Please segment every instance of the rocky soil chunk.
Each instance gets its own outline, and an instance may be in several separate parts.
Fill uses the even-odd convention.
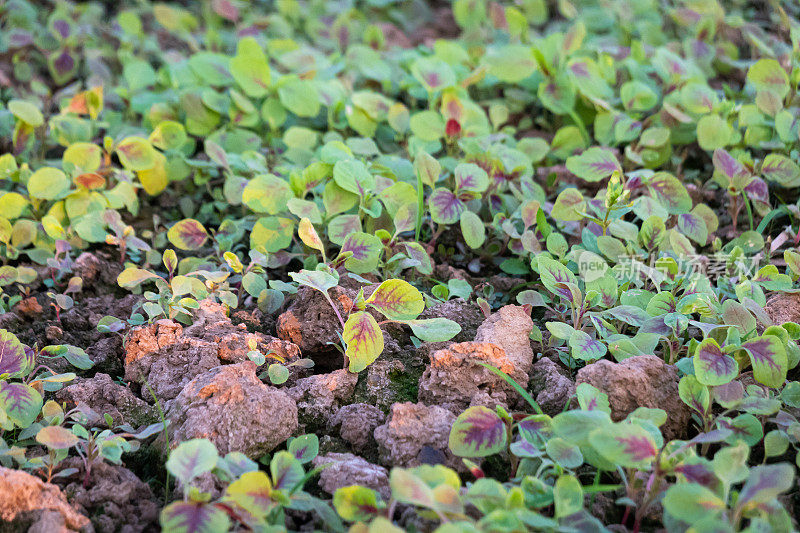
[[[175,398],[192,379],[220,365],[217,345],[211,342],[183,335],[183,327],[178,323],[164,318],[152,324],[142,326],[133,330],[126,345],[124,380],[148,383],[159,400],[163,402]]]
[[[364,459],[350,453],[330,453],[316,457],[313,461],[313,465],[317,467],[328,464],[320,473],[319,486],[325,491],[332,495],[338,488],[354,485],[360,485],[373,489],[383,497],[384,501],[388,501],[391,495],[388,472],[385,468],[370,463]]]
[[[332,307],[320,292],[305,286],[301,286],[292,301],[287,310],[278,317],[276,328],[277,333],[280,338],[294,343],[307,356],[316,360],[339,354],[329,343],[339,343],[337,331],[342,327]],[[329,290],[328,294],[344,317],[352,306],[356,291],[348,289],[340,285]]]
[[[575,391],[576,385],[569,377],[567,371],[545,356],[532,365],[530,387],[536,401],[545,413],[553,416],[561,412]]]
[[[800,323],[800,294],[794,293],[776,293],[769,298],[764,308],[767,314],[775,325],[781,325],[786,322],[793,322]]]
[[[476,333],[475,342],[489,342],[499,346],[504,350],[508,359],[514,367],[515,373],[510,376],[523,386],[527,385],[527,376],[533,360],[533,353],[529,336],[533,328],[533,322],[528,312],[526,312],[523,306],[511,305],[506,305],[494,313],[481,324]]]
[[[57,392],[56,399],[67,402],[71,406],[86,406],[91,410],[86,414],[93,414],[92,424],[105,427],[104,414],[109,414],[113,419],[114,426],[126,423],[136,427],[156,422],[158,418],[157,410],[134,394],[131,390],[113,381],[109,374],[97,373],[94,377],[85,379],[81,378],[76,379],[72,384]]]
[[[522,306],[507,305],[486,319],[477,330],[475,342],[456,343],[430,354],[430,362],[419,382],[419,401],[444,406],[456,413],[471,405],[484,405],[492,408],[498,404],[509,406],[517,401],[517,394],[505,381],[477,363],[482,362],[499,368],[523,387],[527,386],[533,355],[529,335],[533,327],[533,322]]]
[[[0,522],[5,523],[0,529],[8,527],[8,531],[59,532],[68,531],[94,531],[88,518],[75,510],[68,502],[61,490],[55,485],[47,483],[23,471],[0,467]]]
[[[501,378],[477,363],[482,362],[498,368],[523,384],[527,383],[527,372],[522,379],[522,371],[513,364],[503,349],[492,343],[465,342],[452,345],[448,348],[436,351],[431,356],[431,361],[419,381],[419,401],[427,404],[443,406],[457,414],[470,405],[483,405],[493,408],[498,404],[508,406],[517,401],[517,393]]]
[[[221,361],[226,362],[238,363],[247,360],[247,354],[250,350],[250,344],[255,343],[257,349],[263,353],[273,352],[289,362],[300,358],[300,349],[293,343],[260,333],[249,333],[245,324],[234,325],[226,313],[224,306],[209,300],[203,300],[195,314],[195,319],[192,325],[186,328],[185,334],[218,344],[218,356]]]
[[[414,397],[408,398],[401,398],[402,391],[397,388],[396,380],[392,378],[407,375],[408,370],[402,361],[395,359],[379,359],[367,368],[367,377],[365,383],[366,400],[381,409],[388,410],[392,404],[406,400],[414,399]]]
[[[297,405],[285,392],[264,384],[257,378],[255,362],[247,361],[239,364],[221,366],[205,372],[188,383],[167,409],[167,416],[170,420],[170,444],[174,447],[180,442],[195,438],[207,438],[213,442],[222,456],[235,450],[253,457],[259,457],[271,451],[294,433],[298,426]]]
[[[450,454],[448,447],[449,432],[457,416],[440,406],[429,406],[419,403],[406,402],[393,404],[388,421],[374,430],[374,437],[378,444],[382,462],[388,466],[400,466],[404,467],[417,466],[423,463],[442,462],[452,467],[461,468],[461,461]],[[436,457],[442,461],[435,461]]]
[[[340,369],[327,374],[320,374],[301,379],[291,388],[287,390],[287,394],[295,401],[302,421],[314,425],[327,425],[329,420],[338,410],[343,405],[353,396],[358,379],[358,375],[349,372],[345,369]]]
[[[342,439],[350,443],[355,450],[363,449],[372,441],[374,429],[385,422],[385,414],[378,407],[365,403],[356,403],[342,407],[331,417],[330,422],[331,427],[340,427],[339,433]]]
[[[617,364],[604,359],[588,365],[578,371],[576,384],[588,383],[608,395],[611,411],[611,419],[619,422],[638,407],[657,408],[665,410],[669,415],[666,424],[661,428],[665,439],[669,440],[684,437],[690,417],[690,410],[681,400],[678,393],[678,377],[677,370],[654,355],[643,355],[629,358]]]
[[[161,402],[175,398],[190,380],[224,362],[240,363],[246,360],[250,342],[254,341],[258,349],[265,353],[272,351],[289,361],[296,360],[300,355],[299,349],[294,344],[259,333],[249,333],[244,325],[234,326],[220,304],[205,300],[200,305],[194,323],[185,329],[176,322],[164,319],[151,324],[134,329],[126,345],[125,366],[125,379],[129,381],[147,381]]]
[[[64,492],[70,496],[70,501],[92,520],[93,525],[98,533],[137,533],[153,529],[158,521],[160,504],[155,498],[149,486],[141,480],[131,471],[121,466],[98,462],[92,468],[88,488],[84,488],[82,472],[80,481],[72,482],[64,488]],[[83,472],[83,464],[81,458],[73,457],[64,462],[66,467],[74,467]]]

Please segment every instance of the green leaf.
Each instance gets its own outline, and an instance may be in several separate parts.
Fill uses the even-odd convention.
[[[333,173],[333,177],[337,185],[345,190],[359,195],[364,196],[375,187],[375,178],[369,171],[364,163],[358,160],[349,159],[338,161],[334,166]]]
[[[480,217],[471,211],[465,211],[461,214],[460,221],[460,226],[465,243],[472,249],[477,249],[481,247],[485,241],[486,237],[485,227]]]
[[[70,180],[61,170],[49,167],[45,167],[38,170],[32,174],[28,180],[27,187],[30,197],[47,200],[52,200],[60,198],[68,192],[70,187]]]
[[[457,322],[441,317],[436,318],[408,320],[402,320],[401,322],[410,326],[414,335],[424,342],[443,342],[451,339],[461,331],[461,327]]]
[[[346,346],[346,354],[349,361],[349,371],[356,373],[363,370],[378,358],[384,348],[384,339],[383,334],[374,317],[366,312],[360,311],[350,315],[345,324],[344,331],[342,336]]]
[[[189,484],[193,479],[213,470],[219,459],[217,451],[213,443],[207,439],[193,439],[179,443],[176,448],[172,450],[166,463],[166,467],[169,472],[185,485]]]
[[[320,102],[320,95],[314,83],[308,80],[295,79],[281,85],[278,90],[280,101],[289,111],[300,117],[315,117],[319,112],[321,107]]]
[[[19,120],[35,128],[41,126],[44,122],[44,117],[40,110],[33,104],[27,101],[14,99],[8,102],[8,110]]]
[[[271,76],[267,58],[257,40],[253,37],[245,37],[238,42],[236,55],[230,60],[230,73],[247,96],[258,98],[265,96],[269,89]]]
[[[583,489],[578,479],[571,475],[562,475],[556,481],[553,491],[556,518],[562,518],[573,515],[579,512],[583,509]]]
[[[449,435],[449,447],[454,455],[462,457],[484,457],[498,453],[505,449],[507,441],[506,427],[503,421],[495,411],[483,406],[473,406],[464,411],[454,422]]]
[[[157,275],[147,270],[132,267],[128,267],[118,275],[117,281],[121,288],[131,289],[150,279],[162,279]]]
[[[248,207],[257,213],[266,213],[271,215],[275,215],[286,211],[289,200],[294,197],[291,187],[288,182],[272,174],[261,174],[249,181],[242,192],[242,202]]]
[[[693,483],[677,483],[669,488],[664,496],[663,503],[665,511],[677,519],[692,524],[711,516],[718,516],[726,507],[725,503],[709,489],[701,485]]]
[[[301,285],[305,285],[326,294],[329,289],[337,286],[339,282],[339,278],[325,271],[318,271],[302,270],[295,273],[289,273],[289,275],[293,280]]]

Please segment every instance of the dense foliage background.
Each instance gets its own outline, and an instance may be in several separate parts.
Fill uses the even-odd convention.
[[[800,6],[794,1],[697,0],[317,1],[88,2],[5,0],[0,11],[0,518],[18,527],[145,531],[307,530],[370,531],[793,531],[798,503],[800,276]]]

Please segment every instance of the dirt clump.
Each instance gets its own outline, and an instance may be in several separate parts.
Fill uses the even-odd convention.
[[[158,520],[160,504],[156,500],[149,486],[141,480],[132,472],[124,467],[97,461],[92,467],[88,484],[84,487],[83,478],[83,464],[80,458],[75,457],[67,460],[65,466],[78,468],[81,472],[80,481],[71,482],[63,489],[73,504],[90,517],[97,533],[137,533],[154,528]]]
[[[486,342],[466,342],[452,345],[448,348],[436,351],[431,356],[431,361],[419,381],[419,401],[433,405],[440,405],[458,414],[469,405],[483,405],[493,408],[498,404],[508,407],[516,402],[518,395],[507,382],[478,363],[485,363],[501,370],[523,386],[528,382],[527,372],[521,367],[516,366],[503,349],[495,344]]]
[[[320,473],[319,486],[325,491],[332,495],[338,488],[354,485],[361,485],[372,489],[379,493],[385,501],[389,501],[391,494],[388,472],[384,467],[372,464],[360,457],[349,453],[329,453],[315,457],[312,463],[316,467],[328,464]]]
[[[339,433],[342,439],[350,443],[355,451],[367,447],[373,439],[373,432],[377,427],[385,422],[385,414],[378,407],[365,403],[356,403],[341,407],[330,419],[330,426],[334,428],[339,427]]]
[[[530,389],[536,401],[545,413],[553,416],[563,411],[567,403],[574,394],[576,387],[574,382],[569,378],[568,371],[547,357],[543,357],[532,365],[530,375]]]
[[[94,530],[89,519],[71,506],[62,492],[56,485],[45,482],[23,471],[0,467],[0,523],[0,531],[31,531],[44,533],[74,531],[90,532]]]
[[[82,409],[90,418],[92,424],[103,427],[106,425],[103,415],[108,414],[112,417],[114,425],[127,424],[136,427],[156,422],[159,418],[155,408],[138,397],[129,389],[113,381],[109,374],[97,373],[93,378],[78,378],[71,384],[56,393],[56,398],[61,401],[66,401],[70,406],[88,407],[88,410]]]
[[[295,433],[298,426],[297,405],[285,392],[264,384],[257,378],[255,362],[247,361],[242,363],[220,366],[207,371],[191,380],[167,407],[167,416],[170,420],[170,445],[174,447],[181,442],[195,438],[207,438],[213,442],[222,456],[234,450],[252,457],[259,457],[271,451]]]
[[[326,374],[319,374],[298,380],[295,385],[285,392],[296,402],[301,420],[304,424],[324,427],[341,406],[346,404],[352,397],[358,380],[358,375],[342,369]]]
[[[410,467],[430,462],[429,457],[434,456],[441,457],[448,466],[460,468],[462,463],[449,452],[448,445],[449,433],[456,416],[448,410],[438,406],[429,406],[419,403],[395,403],[391,408],[389,418],[386,423],[376,428],[374,432],[383,464],[390,466]]]

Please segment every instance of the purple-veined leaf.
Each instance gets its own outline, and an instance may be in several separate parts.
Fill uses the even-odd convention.
[[[272,494],[273,490],[271,481],[265,472],[257,470],[243,473],[239,478],[228,486],[225,492],[225,501],[231,501],[244,509],[253,516],[262,518],[278,505],[273,499]]]
[[[352,252],[352,255],[345,259],[344,265],[349,271],[357,274],[361,274],[369,272],[375,269],[378,265],[380,253],[383,247],[379,238],[374,235],[362,232],[355,232],[347,236],[339,253]]]
[[[777,60],[765,58],[757,60],[749,69],[747,75],[747,80],[755,87],[757,91],[769,91],[775,93],[779,98],[783,98],[789,92],[790,88],[788,75],[781,65]]]
[[[29,368],[31,362],[29,357],[26,354],[24,346],[13,333],[6,330],[0,330],[0,377],[5,375],[9,378],[18,377],[22,376]]]
[[[415,268],[423,275],[430,275],[433,270],[433,265],[429,255],[422,245],[416,242],[404,242],[403,244],[405,251],[409,258],[419,263]]]
[[[461,214],[466,210],[466,205],[458,196],[448,189],[439,187],[432,192],[428,199],[428,204],[433,221],[440,224],[453,224],[459,221]]]
[[[305,473],[301,463],[290,451],[279,451],[274,454],[270,463],[270,471],[274,488],[280,490],[290,490],[296,486],[302,480]]]
[[[794,479],[794,469],[789,463],[777,463],[779,464],[760,465],[751,469],[746,482],[739,494],[738,507],[747,510],[769,502],[782,493],[792,488]]]
[[[166,463],[167,470],[185,485],[189,484],[193,479],[212,470],[216,465],[219,458],[216,448],[212,442],[207,439],[193,439],[179,443],[176,448],[172,450]]]
[[[686,375],[679,381],[679,396],[684,403],[701,415],[705,415],[709,408],[710,404],[710,393],[708,388],[699,382],[695,376],[691,375]]]
[[[620,320],[635,327],[641,327],[650,317],[645,310],[633,305],[620,305],[605,311],[605,314],[609,315],[615,319]]]
[[[357,215],[340,215],[333,218],[328,224],[328,239],[332,242],[341,246],[345,241],[348,235],[352,233],[361,232],[362,228],[360,217]]]
[[[574,274],[565,266],[559,262],[544,255],[540,255],[537,260],[538,272],[543,285],[552,293],[568,300],[572,302],[572,291],[566,286],[559,288],[557,283],[577,285],[577,280]]]
[[[493,410],[483,406],[472,406],[460,414],[452,426],[449,438],[449,447],[454,455],[462,457],[483,457],[495,454],[505,449],[507,438],[505,423]]]
[[[595,387],[587,383],[580,383],[576,389],[576,394],[580,409],[584,411],[600,411],[610,414],[611,410],[607,394],[602,392]]]
[[[162,510],[160,517],[160,521],[163,531],[171,533],[217,533],[229,531],[230,521],[228,515],[224,510],[212,503],[185,501],[178,501],[172,503]]]
[[[362,486],[355,485],[337,488],[333,497],[333,504],[337,512],[342,519],[349,521],[368,521],[378,515],[381,508],[385,506],[381,501],[377,493],[373,490]]]
[[[585,332],[577,329],[570,337],[569,341],[569,345],[571,349],[571,354],[573,358],[584,361],[595,361],[600,359],[607,353],[607,349],[605,345]]]
[[[596,182],[606,178],[616,171],[622,172],[621,166],[612,152],[605,148],[597,147],[593,147],[576,156],[570,156],[566,161],[566,166],[568,170],[585,181],[592,182]]]
[[[729,185],[739,191],[743,190],[747,185],[751,178],[751,174],[749,170],[728,152],[725,149],[719,148],[713,152],[713,162],[715,169],[723,175],[727,180]]]
[[[539,415],[538,414],[526,417],[517,424],[517,429],[521,438],[538,447],[543,447],[547,439],[552,433],[552,420],[550,416],[545,414]]]
[[[756,381],[770,387],[780,387],[784,384],[788,370],[788,360],[786,350],[779,337],[772,335],[763,335],[742,343],[742,347],[749,355],[753,369],[753,375]]]
[[[196,250],[202,247],[208,238],[208,233],[202,224],[196,220],[192,219],[184,219],[172,226],[169,230],[167,235],[170,242],[176,247],[182,250]]]
[[[315,458],[319,451],[319,439],[316,434],[306,434],[299,437],[292,439],[287,446],[287,450],[298,460],[304,464],[309,462]]]
[[[710,489],[700,484],[685,483],[677,483],[669,488],[664,496],[663,503],[665,511],[676,518],[688,523],[694,523],[709,517],[714,517],[723,511],[726,507],[725,502]]]
[[[577,468],[583,464],[583,456],[578,446],[558,437],[547,440],[546,447],[546,451],[549,457],[558,464],[565,468]]]
[[[691,210],[692,204],[692,200],[683,184],[671,174],[664,172],[657,172],[648,180],[647,185],[653,196],[670,214],[678,214],[685,213]]]
[[[4,381],[0,383],[0,410],[4,410],[9,420],[21,428],[26,428],[33,424],[40,413],[43,405],[43,401],[42,397],[38,391],[32,387],[23,383]]]
[[[760,269],[752,280],[754,282],[758,283],[765,289],[775,291],[791,289],[792,283],[791,279],[788,275],[779,273],[777,266],[773,264],[769,264]]]
[[[693,213],[678,214],[677,221],[677,227],[682,233],[702,246],[706,244],[708,240],[708,231],[705,222],[700,216]]]
[[[718,343],[713,338],[706,338],[697,347],[693,359],[696,378],[701,384],[711,386],[722,385],[731,381],[738,376],[739,369],[737,361],[729,355],[723,352]]]
[[[424,310],[425,304],[422,294],[408,282],[397,279],[383,281],[365,302],[375,308],[390,320],[407,320],[414,319]]]
[[[800,167],[793,161],[787,157],[781,154],[771,153],[765,157],[761,169],[762,175],[768,180],[775,182],[784,187],[795,187],[800,184]]]
[[[594,448],[608,460],[623,467],[638,468],[646,467],[658,455],[658,448],[655,440],[651,434],[641,426],[634,423],[620,423],[596,429],[590,433],[589,440]]]
[[[487,173],[484,169],[473,163],[460,163],[454,170],[455,188],[457,192],[466,191],[480,193],[487,189],[489,181]]]
[[[350,315],[345,324],[343,337],[346,347],[346,352],[349,362],[349,371],[355,373],[359,372],[375,361],[384,349],[384,339],[383,334],[374,317],[366,312],[360,311]]]

